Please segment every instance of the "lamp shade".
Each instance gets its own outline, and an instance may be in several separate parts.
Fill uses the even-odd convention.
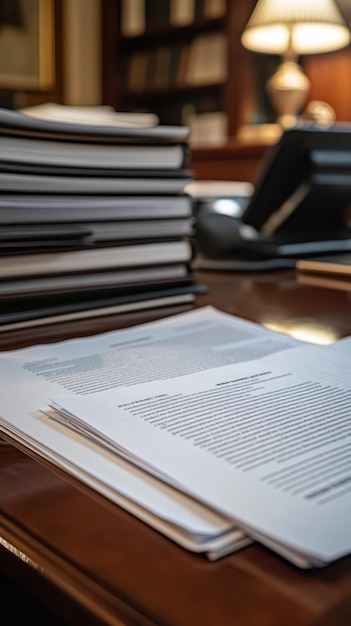
[[[297,54],[304,54],[325,52],[339,49],[347,45],[350,41],[350,33],[338,8],[332,0],[259,0],[242,35],[242,43],[245,48],[258,52],[282,54],[289,50]]]

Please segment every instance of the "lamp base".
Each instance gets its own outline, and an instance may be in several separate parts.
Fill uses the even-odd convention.
[[[283,128],[287,128],[295,126],[298,119],[297,115],[305,102],[309,89],[310,81],[297,63],[293,59],[289,59],[282,62],[273,76],[267,82],[266,88],[274,107],[278,114],[278,122]]]

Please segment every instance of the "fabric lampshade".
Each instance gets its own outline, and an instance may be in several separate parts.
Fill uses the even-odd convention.
[[[347,45],[350,41],[350,33],[338,8],[332,0],[259,0],[242,35],[242,43],[244,47],[257,52],[283,54],[289,49],[296,54],[305,54],[325,52],[339,49]]]

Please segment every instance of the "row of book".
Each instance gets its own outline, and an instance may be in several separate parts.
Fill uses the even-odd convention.
[[[123,0],[121,4],[121,35],[127,37],[136,36],[170,27],[181,27],[190,25],[195,22],[202,20],[207,20],[224,17],[226,10],[226,0],[162,0],[162,3],[158,0]]]
[[[96,116],[93,123],[81,123],[71,119],[55,119],[55,110],[47,120],[30,114],[2,109],[0,113],[1,146],[0,151],[0,251],[2,258],[0,269],[0,331],[63,321],[166,307],[190,307],[198,290],[191,273],[193,223],[192,200],[183,190],[191,178],[188,168],[188,129],[184,127],[168,127],[160,125],[140,126],[143,116],[136,116],[137,124],[131,126],[133,115],[126,120],[117,114]]]
[[[227,45],[224,33],[217,32],[196,36],[191,42],[163,45],[150,49],[136,51],[126,58],[126,84],[130,91],[156,90],[173,87],[194,86],[225,82],[227,74]]]

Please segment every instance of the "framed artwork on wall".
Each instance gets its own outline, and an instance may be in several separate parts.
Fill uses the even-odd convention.
[[[36,91],[47,90],[53,87],[55,81],[54,44],[54,11],[53,0],[0,0],[0,89],[18,91]]]

